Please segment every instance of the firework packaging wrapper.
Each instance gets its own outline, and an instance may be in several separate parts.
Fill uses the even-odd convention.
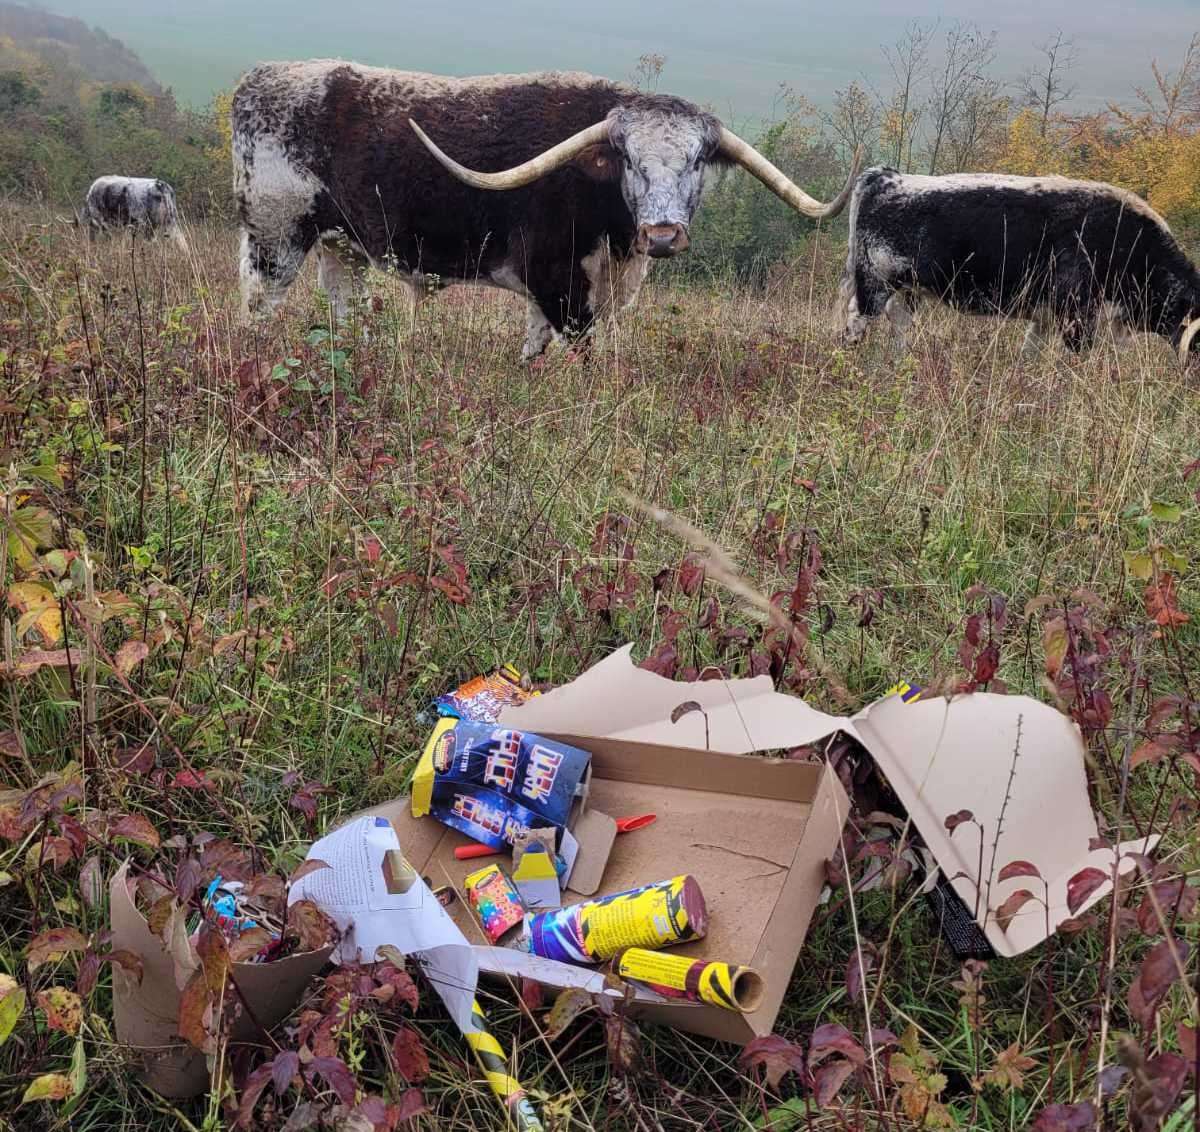
[[[257,921],[241,914],[240,906],[243,883],[236,881],[226,881],[219,874],[210,882],[203,899],[203,905],[206,917],[211,919],[228,935],[234,936],[258,926]]]
[[[632,947],[620,956],[617,973],[623,978],[642,983],[663,996],[707,1003],[725,1009],[749,1013],[758,1008],[764,996],[765,984],[759,973],[750,968],[721,962],[668,954]]]
[[[585,779],[591,756],[580,749],[530,733],[493,725],[445,718],[437,723],[413,778],[412,809],[415,817],[427,813],[476,840],[497,849],[513,843],[517,835],[531,828],[553,827],[557,831],[565,828],[573,800]]]
[[[704,937],[707,930],[707,908],[699,885],[691,875],[681,876],[555,911],[534,915],[526,920],[525,944],[533,954],[549,959],[580,964],[597,963],[614,957],[630,947],[659,948]]]
[[[505,708],[522,704],[537,694],[526,690],[521,685],[521,675],[513,665],[506,665],[489,675],[479,676],[465,682],[452,692],[436,697],[434,704],[438,714],[475,722],[494,723]]]
[[[514,862],[512,878],[524,904],[530,910],[555,909],[561,906],[560,877],[557,865],[559,860],[554,853],[551,830],[534,830],[527,837],[519,838],[514,850]],[[550,842],[549,846],[544,842],[543,837]]]
[[[497,865],[491,864],[466,876],[463,882],[468,901],[479,917],[483,930],[492,943],[496,943],[504,934],[523,920],[526,911],[519,894],[511,881]]]

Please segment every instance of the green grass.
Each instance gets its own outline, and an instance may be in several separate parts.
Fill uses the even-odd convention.
[[[1032,365],[1017,358],[1020,329],[925,309],[912,357],[896,358],[881,330],[856,354],[840,349],[827,323],[839,249],[827,246],[768,294],[649,285],[636,308],[583,365],[556,351],[532,369],[517,362],[524,318],[510,297],[457,288],[413,311],[397,281],[377,276],[369,338],[332,326],[307,272],[278,317],[252,330],[235,326],[235,236],[219,227],[193,232],[193,255],[115,240],[87,248],[48,216],[12,210],[0,225],[0,465],[60,467],[64,485],[13,494],[9,506],[44,505],[53,517],[51,548],[88,552],[97,591],[120,590],[133,604],[100,632],[109,654],[132,636],[153,646],[125,688],[101,662],[94,680],[47,673],[2,688],[0,731],[20,731],[28,756],[0,764],[14,791],[74,760],[85,768],[82,811],[144,812],[164,838],[207,831],[255,848],[265,866],[293,868],[311,837],[361,806],[401,794],[426,731],[420,716],[435,693],[507,660],[548,682],[564,682],[626,640],[642,658],[658,646],[671,607],[684,616],[677,644],[680,667],[719,663],[744,676],[763,626],[713,581],[692,598],[652,587],[689,549],[625,503],[625,493],[671,510],[723,545],[762,593],[792,589],[797,564],[778,565],[776,551],[788,534],[807,531],[822,553],[807,654],[791,686],[820,708],[851,712],[902,678],[942,688],[966,677],[954,658],[980,586],[1010,601],[998,675],[1010,689],[1045,697],[1039,596],[1092,592],[1114,651],[1099,664],[1116,712],[1108,728],[1089,736],[1090,778],[1103,832],[1114,835],[1154,816],[1172,870],[1191,875],[1198,852],[1187,818],[1165,823],[1171,799],[1195,802],[1192,771],[1166,762],[1137,769],[1120,830],[1115,791],[1130,718],[1141,729],[1154,695],[1185,691],[1197,670],[1194,624],[1156,639],[1124,556],[1158,540],[1193,562],[1200,554],[1200,524],[1183,467],[1199,455],[1200,387],[1156,340],[1078,358],[1054,351]],[[1148,944],[1136,931],[1118,942],[1111,1004],[1103,1006],[1107,922],[985,971],[983,1024],[972,1027],[952,985],[961,971],[906,888],[855,898],[859,937],[880,947],[895,926],[885,968],[870,977],[871,1025],[915,1030],[948,1079],[941,1099],[963,1127],[973,1118],[970,1078],[1014,1042],[1036,1062],[1019,1090],[982,1089],[974,1126],[1018,1130],[1047,1102],[1094,1098],[1101,1012],[1108,1023],[1104,1064],[1115,1061],[1117,1033],[1134,1032],[1147,1052],[1171,1048],[1188,1003],[1177,984],[1148,1035],[1126,1014],[1125,991]],[[552,1046],[509,994],[488,999],[497,1032],[560,1129],[755,1128],[775,1109],[775,1127],[910,1127],[851,1081],[841,1110],[805,1115],[793,1077],[764,1097],[728,1047],[657,1029],[642,1032],[642,1064],[626,1077],[611,1071],[599,1025],[578,1025]],[[217,1102],[168,1106],[129,1080],[113,1038],[105,969],[82,1029],[89,1081],[69,1116],[45,1104],[15,1107],[34,1074],[66,1071],[75,1043],[28,1013],[0,1051],[0,1106],[21,1127],[116,1129],[221,1126]],[[816,915],[776,1029],[799,1041],[824,1021],[864,1034],[864,1007],[847,999],[844,971],[856,948],[848,903],[840,892]],[[0,847],[0,868],[13,876],[0,909],[0,968],[24,980],[23,950],[36,929],[104,924],[78,897],[78,860],[51,871],[27,856],[41,829]],[[494,1105],[445,1017],[425,998],[416,1022],[433,1061],[422,1128],[496,1128]],[[327,785],[314,830],[290,804],[290,771]],[[716,596],[721,624],[749,634],[722,654],[697,616]],[[220,785],[219,797],[170,786],[181,756]],[[376,1093],[396,1085],[367,1038],[360,1079]],[[458,562],[471,592],[462,603],[402,577],[454,579]],[[150,742],[156,774],[122,774],[119,752]],[[75,985],[72,958],[33,974],[27,986]],[[624,604],[605,611],[588,602],[605,581],[627,581]],[[860,628],[856,595],[877,588],[884,598],[870,625]],[[1179,523],[1143,521],[1153,499],[1181,506]],[[596,538],[606,513],[630,516],[621,538]],[[1178,581],[1182,610],[1200,614],[1191,570]],[[137,850],[172,876],[177,853]]]

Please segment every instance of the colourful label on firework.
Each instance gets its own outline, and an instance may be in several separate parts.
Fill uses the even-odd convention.
[[[663,996],[711,1004],[729,1010],[748,1011],[757,1007],[762,997],[762,979],[752,969],[722,962],[671,955],[643,949],[630,949],[621,955],[617,970],[621,977],[642,983]]]
[[[527,943],[532,953],[550,959],[581,964],[596,963],[613,957],[629,947],[657,948],[702,937],[706,931],[707,913],[699,886],[692,877],[686,875],[555,911],[534,915],[527,920]]]
[[[565,828],[572,801],[590,763],[588,752],[532,734],[492,725],[448,718],[440,720],[429,741],[413,781],[413,815],[420,816],[427,812],[478,841],[498,849],[532,828]]]
[[[495,943],[509,930],[523,920],[525,910],[518,893],[510,880],[497,865],[491,864],[468,875],[463,882],[469,903],[477,912],[483,929],[491,942]]]

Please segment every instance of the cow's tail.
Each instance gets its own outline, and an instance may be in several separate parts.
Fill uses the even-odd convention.
[[[186,254],[190,253],[190,246],[186,237],[180,225],[177,223],[172,224],[168,231],[168,236],[171,241],[182,253]]]
[[[856,260],[858,252],[857,230],[858,214],[861,201],[861,179],[855,183],[850,197],[848,221],[848,246],[846,263],[839,283],[832,313],[833,329],[840,334],[846,334],[852,317],[852,308],[857,306],[855,301],[856,281]]]

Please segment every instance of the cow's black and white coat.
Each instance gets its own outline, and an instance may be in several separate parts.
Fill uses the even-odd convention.
[[[837,324],[852,343],[862,338],[869,320],[886,313],[903,345],[918,298],[927,295],[972,314],[997,314],[1031,320],[1025,348],[1036,348],[1049,332],[1057,332],[1075,352],[1092,345],[1099,327],[1157,333],[1178,346],[1186,325],[1200,315],[1200,276],[1162,218],[1138,196],[1110,185],[1051,176],[1025,177],[988,174],[921,176],[877,166],[862,173],[851,197],[849,252],[839,291]]]
[[[635,297],[648,267],[648,256],[634,247],[648,228],[686,247],[686,228],[700,199],[705,167],[717,149],[719,122],[687,102],[667,96],[649,96],[589,75],[556,73],[455,78],[388,70],[335,61],[261,64],[246,75],[235,92],[232,110],[234,188],[242,231],[241,276],[245,313],[279,304],[313,246],[318,248],[319,283],[344,313],[366,264],[395,269],[412,280],[416,294],[444,282],[465,281],[502,287],[527,297],[529,314],[523,356],[536,357],[556,334],[581,332],[601,313],[620,308]],[[504,169],[529,159],[576,132],[607,119],[614,144],[597,145],[535,183],[507,192],[480,192],[447,174],[409,127],[411,118],[475,169]]]
[[[169,238],[185,249],[187,245],[181,229],[174,190],[168,183],[160,179],[108,175],[95,179],[87,193],[78,218],[90,234],[113,229],[132,228],[145,234],[160,234]]]

